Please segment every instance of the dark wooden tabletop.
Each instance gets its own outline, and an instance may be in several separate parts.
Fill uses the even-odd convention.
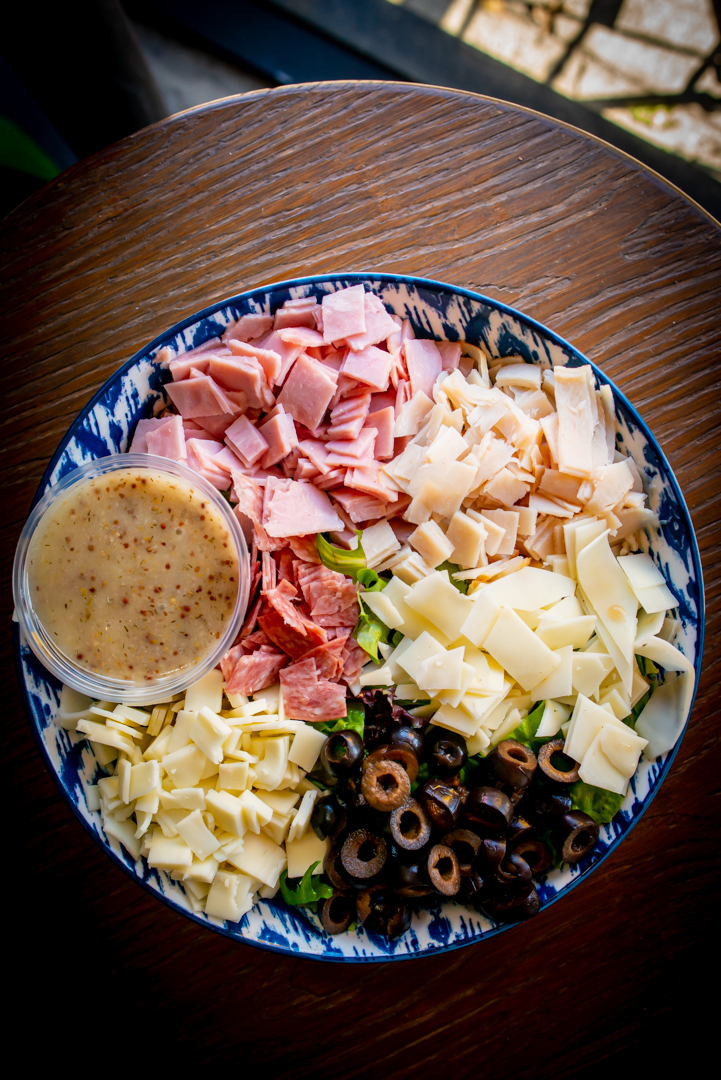
[[[406,272],[468,286],[521,309],[569,339],[608,373],[646,418],[671,461],[690,508],[703,558],[709,610],[704,671],[690,725],[670,774],[640,824],[590,879],[534,920],[478,945],[433,958],[379,965],[334,965],[270,954],[205,931],[150,897],[103,855],[63,802],[36,749],[13,673],[9,587],[3,595],[6,757],[12,770],[5,800],[7,939],[17,959],[9,978],[23,1020],[32,1022],[33,1053],[52,1062],[86,1044],[95,1046],[95,1068],[117,1059],[137,1069],[227,1062],[269,1078],[562,1077],[655,1061],[681,1045],[698,1052],[718,905],[717,825],[719,728],[716,705],[719,670],[718,538],[721,233],[718,224],[665,183],[610,147],[531,112],[469,94],[406,84],[338,83],[258,91],[172,117],[71,168],[0,223],[2,236],[0,393],[3,447],[2,580],[8,584],[15,543],[43,470],[75,413],[117,366],[163,329],[203,306],[252,286],[300,275],[366,269]]]

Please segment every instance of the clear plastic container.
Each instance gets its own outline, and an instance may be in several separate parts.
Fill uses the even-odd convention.
[[[17,618],[26,641],[39,660],[62,682],[91,698],[132,705],[151,704],[181,692],[216,666],[223,655],[232,645],[246,613],[249,589],[249,557],[240,522],[225,498],[205,480],[182,464],[169,459],[145,454],[115,454],[95,460],[72,471],[46,492],[30,513],[18,542],[13,569],[13,591]],[[194,492],[207,499],[227,527],[234,550],[228,553],[237,560],[238,588],[232,615],[222,636],[209,648],[194,662],[137,681],[100,674],[79,663],[55,642],[43,624],[33,604],[29,583],[30,571],[28,557],[35,532],[47,513],[54,507],[59,511],[61,502],[79,494],[79,484],[122,470],[141,471],[158,478],[158,483],[168,480],[175,483],[175,490]]]

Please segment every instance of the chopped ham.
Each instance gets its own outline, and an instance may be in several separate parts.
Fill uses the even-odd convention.
[[[287,537],[343,529],[343,524],[334,509],[327,495],[311,483],[303,483],[289,479],[275,480],[269,477],[266,483],[266,493],[263,526],[271,537]]]
[[[226,413],[204,416],[195,416],[194,421],[215,439],[222,439],[226,430],[238,416],[238,411],[231,413]]]
[[[222,335],[225,342],[235,339],[244,342],[249,342],[261,336],[269,331],[273,324],[272,316],[252,313],[241,316],[238,320],[230,323]]]
[[[156,430],[164,425],[169,417],[165,416],[160,418],[142,419],[137,422],[134,434],[128,452],[133,453],[148,453],[147,436],[149,432]]]
[[[281,369],[281,357],[277,352],[232,339],[229,343],[229,348],[232,355],[254,358],[262,368],[269,386],[273,385]]]
[[[323,346],[324,344],[324,339],[323,335],[312,329],[307,326],[293,326],[291,327],[278,329],[278,333],[281,340],[288,344],[295,345],[301,345],[304,349]]]
[[[374,455],[377,460],[388,460],[392,458],[394,453],[394,437],[395,411],[393,407],[388,407],[369,414],[364,425],[367,429],[372,427],[376,429],[377,434],[374,446]]]
[[[314,722],[341,718],[347,715],[347,708],[344,688],[339,684],[320,677],[314,659],[306,659],[280,671],[280,678],[286,715],[290,718]]]
[[[184,354],[170,362],[168,366],[174,381],[180,381],[189,377],[191,370],[195,370],[199,371],[203,374],[207,374],[210,361],[210,357],[199,357],[192,353]]]
[[[391,354],[378,348],[374,345],[370,345],[359,351],[348,350],[341,369],[341,373],[380,391],[384,391],[388,388],[392,361]]]
[[[366,331],[365,308],[364,300],[365,290],[363,285],[359,284],[324,296],[322,300],[323,334],[325,342],[332,343]]]
[[[291,550],[298,560],[309,563],[320,564],[321,561],[318,553],[316,540],[314,536],[293,536],[288,538],[288,543]]]
[[[442,357],[435,342],[423,339],[406,339],[404,343],[405,357],[409,374],[412,394],[422,390],[431,400],[433,397],[433,387],[442,369]]]
[[[278,406],[279,411],[274,415],[259,428],[259,432],[268,444],[268,449],[261,459],[262,468],[268,468],[282,460],[288,453],[298,445],[296,430],[292,416],[285,413],[282,406]]]
[[[365,332],[348,336],[346,340],[353,350],[361,350],[371,345],[377,345],[399,330],[393,318],[388,312],[380,298],[368,291],[364,295],[364,308],[366,327]]]
[[[280,368],[274,382],[278,385],[282,385],[290,369],[295,361],[303,350],[303,346],[286,343],[282,340],[277,330],[273,330],[269,335],[259,340],[258,345],[267,351],[275,352],[280,358]]]
[[[316,429],[321,422],[328,406],[337,389],[336,378],[318,362],[309,358],[305,354],[301,354],[293,366],[278,397],[278,401],[295,420],[311,430]],[[287,334],[292,331],[282,331]]]
[[[275,330],[291,327],[298,327],[302,326],[313,328],[317,326],[320,307],[312,297],[286,301],[275,313],[274,326]]]
[[[255,527],[262,526],[264,494],[263,487],[253,479],[241,473],[233,471],[232,476],[234,489],[238,502],[234,509],[237,514],[243,514],[249,518]]]
[[[225,432],[225,442],[238,455],[245,466],[249,467],[256,463],[269,450],[269,444],[257,427],[248,420],[246,416],[240,416]]]
[[[236,414],[241,411],[228,397],[222,388],[209,375],[166,384],[165,390],[183,418],[201,418],[222,414]]]
[[[187,465],[219,490],[226,490],[230,483],[230,474],[218,466],[214,459],[215,454],[222,448],[222,444],[192,438],[186,441]]]

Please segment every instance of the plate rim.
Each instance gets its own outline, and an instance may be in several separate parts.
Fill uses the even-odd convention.
[[[609,376],[574,345],[539,321],[512,306],[477,291],[434,279],[386,271],[366,270],[309,275],[263,284],[214,302],[180,320],[138,349],[108,377],[78,413],[63,435],[42,475],[30,506],[30,511],[42,496],[65,449],[87,416],[115,382],[141,360],[168,344],[189,327],[211,317],[220,310],[275,291],[324,282],[349,282],[355,284],[372,281],[404,284],[459,295],[503,312],[554,343],[591,368],[599,381],[611,387],[655,451],[670,481],[684,519],[698,591],[698,628],[694,687],[688,714],[678,739],[660,769],[658,780],[627,828],[612,840],[605,852],[588,870],[574,877],[542,907],[543,912],[563,898],[606,861],[642,818],[663,784],[679,750],[690,721],[699,687],[705,640],[705,589],[698,543],[689,510],[677,479],[661,446],[636,408]],[[223,926],[207,921],[155,889],[116,854],[84,817],[66,789],[48,753],[35,720],[23,669],[19,624],[12,622],[15,670],[28,722],[47,769],[60,793],[77,819],[99,847],[137,884],[155,898],[208,932],[217,933],[234,942],[286,956],[335,963],[386,963],[430,957],[474,945],[523,923],[501,923],[492,927],[479,938],[449,943],[411,953],[394,953],[387,955],[346,956],[323,953],[305,953],[298,949],[240,937]]]

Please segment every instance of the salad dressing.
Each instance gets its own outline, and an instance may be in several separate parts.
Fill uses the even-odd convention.
[[[204,494],[180,479],[158,472],[126,469],[77,484],[44,515],[35,531],[28,555],[28,584],[33,607],[46,632],[73,663],[107,677],[143,683],[196,664],[212,652],[234,612],[239,574],[235,544],[221,516]]]

